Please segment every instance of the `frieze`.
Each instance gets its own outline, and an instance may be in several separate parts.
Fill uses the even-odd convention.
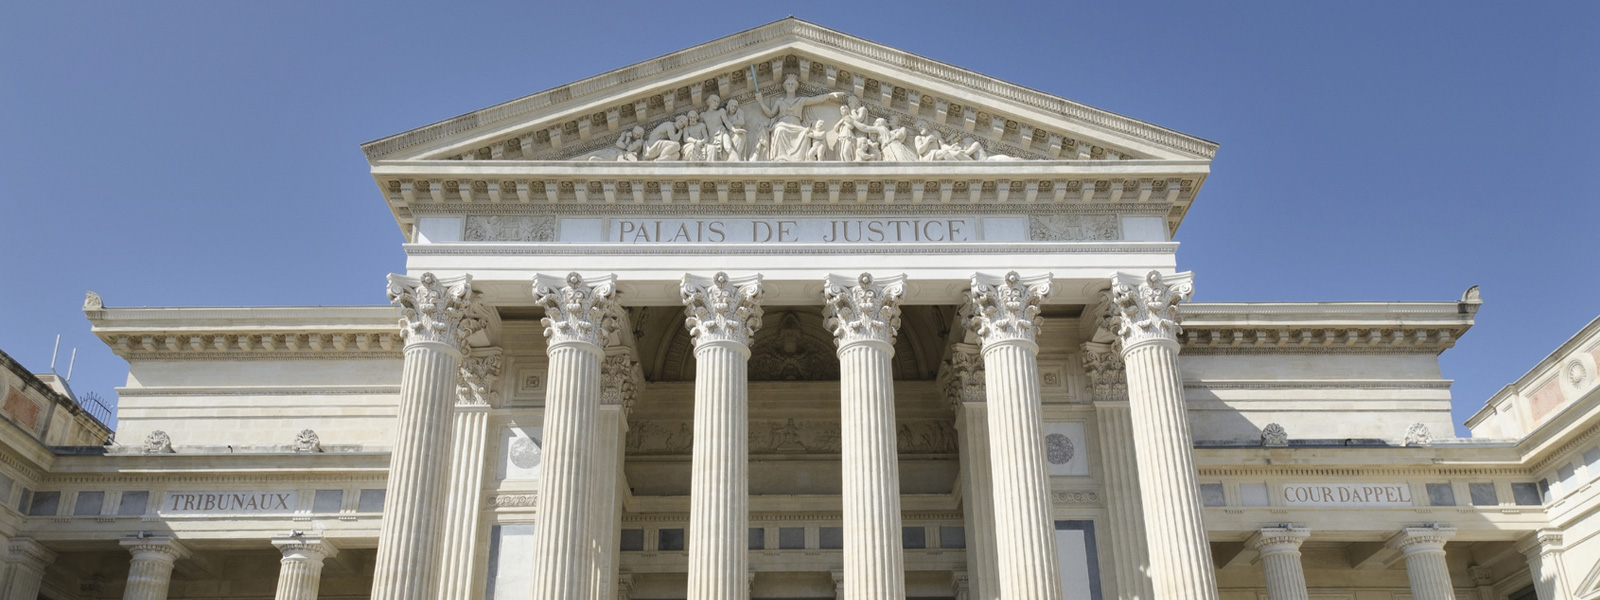
[[[468,241],[501,242],[550,242],[556,240],[556,223],[553,218],[532,216],[499,216],[495,215],[479,216],[474,215],[466,218],[463,240]]]
[[[489,498],[487,503],[490,507],[499,508],[523,508],[536,507],[538,496],[537,492],[532,493],[518,494],[506,494],[493,496]]]
[[[1070,491],[1055,490],[1051,492],[1052,504],[1059,505],[1100,505],[1100,498],[1097,492],[1080,490]]]
[[[1029,240],[1034,241],[1068,242],[1077,241],[1113,241],[1122,239],[1120,218],[1114,215],[1032,215],[1028,217],[1029,229]]]
[[[752,455],[796,454],[838,454],[841,450],[840,426],[837,421],[785,419],[751,421],[749,425],[749,450]],[[691,422],[641,421],[630,428],[626,440],[626,454],[631,455],[689,455],[693,445],[693,431]],[[897,428],[897,449],[900,454],[947,454],[957,452],[955,429],[946,421],[936,420],[899,421]]]

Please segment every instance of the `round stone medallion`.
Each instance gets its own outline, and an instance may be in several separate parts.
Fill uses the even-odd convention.
[[[1073,458],[1075,450],[1070,438],[1063,434],[1056,433],[1045,436],[1048,463],[1057,465],[1066,464]]]
[[[527,469],[538,466],[540,461],[541,449],[536,441],[530,438],[518,437],[511,442],[509,453],[512,464],[519,468]]]

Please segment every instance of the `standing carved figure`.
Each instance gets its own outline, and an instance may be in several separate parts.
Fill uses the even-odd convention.
[[[775,161],[804,161],[808,129],[803,123],[803,115],[805,107],[831,100],[838,101],[844,99],[844,93],[838,92],[817,96],[801,97],[797,95],[799,84],[797,77],[791,74],[784,79],[785,97],[775,99],[769,105],[758,90],[755,98],[764,115],[773,120],[769,128],[766,151],[767,159]]]
[[[856,121],[856,127],[861,130],[875,134],[882,154],[882,160],[898,162],[914,162],[919,160],[917,153],[906,142],[908,135],[907,129],[899,124],[899,116],[895,115],[892,121],[881,118],[876,119],[873,124],[868,125],[860,121]]]
[[[713,93],[708,96],[705,110],[699,114],[701,123],[704,124],[709,134],[708,142],[713,148],[706,154],[711,155],[719,155],[724,154],[726,132],[727,128],[724,109],[719,95]],[[719,160],[716,158],[711,158],[707,160]]]
[[[729,99],[723,112],[722,118],[725,128],[725,133],[722,139],[723,151],[728,161],[741,161],[745,159],[745,151],[747,132],[745,113],[741,110],[737,99]]]

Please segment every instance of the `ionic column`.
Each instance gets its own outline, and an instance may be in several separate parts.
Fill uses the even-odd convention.
[[[174,539],[165,537],[125,538],[119,543],[132,554],[123,600],[166,600],[170,586],[171,574],[176,560],[189,557],[191,553]]]
[[[1218,593],[1192,452],[1192,438],[1178,365],[1179,303],[1193,293],[1188,274],[1173,276],[1168,283],[1154,270],[1142,279],[1119,273],[1112,276],[1112,299],[1116,329],[1126,373],[1145,529],[1161,537],[1148,545],[1151,577],[1155,597],[1164,600],[1217,600]]]
[[[1455,600],[1454,592],[1446,560],[1444,545],[1457,532],[1454,528],[1422,527],[1407,527],[1388,542],[1390,547],[1401,551],[1406,562],[1406,569],[1414,600]]]
[[[445,508],[447,524],[443,531],[442,562],[438,600],[467,600],[473,597],[475,588],[476,544],[482,500],[481,496],[487,446],[488,412],[500,401],[495,386],[502,364],[501,352],[498,348],[473,351],[460,365],[454,406],[453,429],[449,466],[450,480]]]
[[[947,367],[946,392],[956,416],[966,541],[967,571],[960,576],[962,593],[969,595],[972,600],[995,600],[999,599],[997,546],[994,528],[994,509],[987,404],[985,400],[985,377],[980,348],[973,344],[958,343],[953,345]]]
[[[1571,597],[1566,587],[1565,577],[1561,565],[1561,555],[1563,548],[1563,536],[1561,532],[1552,530],[1541,530],[1519,544],[1516,548],[1526,556],[1538,600],[1566,600]]]
[[[601,369],[602,377],[601,403],[596,412],[597,434],[593,440],[595,473],[592,479],[591,500],[593,519],[592,528],[594,551],[591,600],[614,600],[618,592],[620,535],[623,445],[627,431],[627,416],[633,404],[638,382],[642,377],[632,349],[624,346],[611,346],[606,349],[606,357]]]
[[[1051,277],[1049,273],[1023,278],[1013,271],[1002,277],[974,273],[970,284],[974,313],[968,325],[982,341],[987,396],[997,548],[999,596],[1006,599],[1055,600],[1062,598],[1058,556],[1047,475],[1037,361],[1040,301],[1052,291]]]
[[[1148,572],[1149,554],[1143,520],[1132,420],[1127,398],[1127,385],[1121,356],[1112,349],[1109,344],[1089,342],[1083,345],[1082,362],[1093,391],[1097,425],[1105,474],[1110,535],[1119,597],[1126,599],[1151,600],[1155,598]]]
[[[600,369],[605,345],[613,332],[614,275],[585,279],[573,272],[563,279],[541,274],[536,276],[534,294],[547,315],[543,320],[549,366],[543,426],[544,439],[540,489],[537,500],[538,518],[533,544],[532,579],[534,600],[578,600],[591,594],[593,533],[589,499],[594,468],[592,440],[597,433],[595,416],[601,393]]]
[[[1308,592],[1301,560],[1300,546],[1309,535],[1309,530],[1297,527],[1262,528],[1245,542],[1246,547],[1258,551],[1265,577],[1268,600],[1308,600]]]
[[[272,544],[281,551],[282,556],[275,600],[317,600],[319,591],[320,577],[325,559],[336,555],[338,551],[332,544],[317,536],[291,536],[272,539]]]
[[[34,599],[38,597],[45,570],[57,558],[57,554],[31,538],[13,538],[6,545],[7,555],[0,565],[0,598],[9,599]]]
[[[824,283],[824,324],[834,333],[840,365],[841,405],[841,449],[843,472],[844,591],[849,600],[902,600],[905,596],[905,583],[892,361],[895,334],[900,322],[899,302],[904,292],[903,274],[876,281],[866,272],[856,278],[829,276]]]
[[[478,320],[466,316],[475,301],[469,275],[441,280],[426,272],[419,278],[389,275],[388,294],[392,304],[401,309],[400,330],[405,343],[398,416],[386,490],[386,505],[381,527],[372,590],[373,600],[435,600],[449,465],[447,461],[451,431],[449,415],[455,399],[457,372],[469,336],[482,326]]]
[[[748,364],[750,340],[761,324],[761,282],[759,274],[731,280],[724,272],[709,278],[684,274],[680,288],[687,316],[686,324],[694,341],[696,364],[690,518],[688,600],[742,600],[748,596]]]

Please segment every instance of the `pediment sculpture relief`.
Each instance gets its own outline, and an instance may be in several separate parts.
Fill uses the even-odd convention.
[[[650,126],[637,125],[622,132],[611,147],[581,155],[576,159],[595,161],[696,161],[700,162],[779,161],[907,162],[930,161],[1007,161],[1019,158],[989,150],[974,136],[955,131],[944,132],[925,119],[918,119],[912,128],[906,127],[901,114],[888,112],[875,117],[857,96],[836,91],[803,95],[796,75],[785,76],[782,95],[770,99],[757,87],[750,102],[742,104],[737,97],[724,100],[716,93],[708,95],[704,104]]]

